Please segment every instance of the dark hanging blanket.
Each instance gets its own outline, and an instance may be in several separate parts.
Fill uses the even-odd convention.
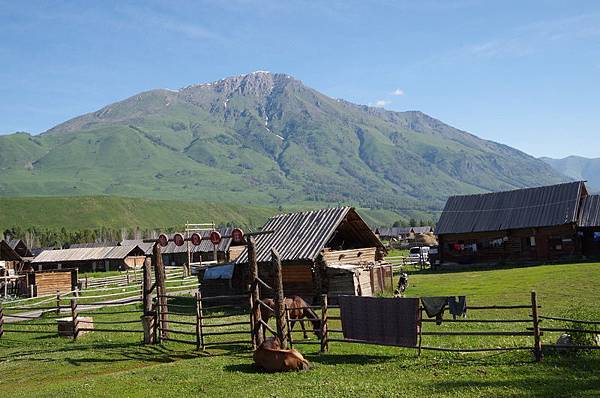
[[[417,346],[419,308],[419,298],[383,298],[352,296],[339,296],[339,302],[344,338],[395,346],[413,347]]]

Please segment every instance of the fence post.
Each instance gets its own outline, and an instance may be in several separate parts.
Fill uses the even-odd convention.
[[[248,285],[248,293],[250,320],[250,324],[251,342],[253,350],[256,350],[257,346],[254,337],[254,331],[256,327],[255,321],[254,319],[253,306],[254,306],[251,292],[252,290],[252,285]]]
[[[321,298],[321,352],[323,353],[328,351],[328,313],[327,315],[328,309],[328,299],[327,295],[322,295]]]
[[[287,336],[290,350],[291,349],[293,348],[293,339],[292,330],[290,326],[289,311],[289,309],[287,305],[284,306],[285,312],[285,318],[287,330]]]
[[[277,253],[276,249],[271,249],[272,263],[274,270],[274,287],[276,291],[275,300],[275,311],[277,330],[277,335],[281,343],[281,349],[287,349],[287,338],[285,322],[285,302],[283,289],[282,268],[279,254]]]
[[[57,290],[56,299],[56,307],[57,305],[56,314],[59,315],[60,315],[60,309],[61,297],[60,292],[61,291]]]
[[[160,327],[160,337],[168,337],[168,311],[165,284],[165,271],[162,259],[161,249],[156,241],[153,248],[153,254],[152,258],[154,263],[156,289],[157,293],[157,304],[159,316],[158,322]]]
[[[155,338],[156,334],[155,331],[156,315],[154,311],[152,311],[152,293],[153,289],[151,271],[151,266],[148,259],[144,261],[143,270],[143,312],[142,319],[144,334],[144,344],[153,344],[156,342]]]
[[[0,339],[3,335],[4,331],[4,310],[1,304],[0,305]]]
[[[203,323],[202,299],[200,289],[196,294],[196,342],[197,350],[204,350]]]
[[[543,358],[541,343],[541,335],[539,326],[538,309],[537,294],[535,290],[531,291],[532,315],[533,324],[534,346],[533,348],[535,359],[539,363]]]
[[[73,339],[76,340],[78,335],[78,322],[77,303],[77,299],[75,298],[71,298],[70,303],[71,310],[72,324]]]
[[[263,343],[263,328],[261,322],[261,310],[259,304],[260,296],[260,292],[257,280],[258,278],[258,267],[256,253],[256,247],[254,237],[248,235],[247,242],[248,261],[250,273],[251,295],[252,304],[251,309],[253,316],[255,326],[253,330],[253,345],[257,347]]]

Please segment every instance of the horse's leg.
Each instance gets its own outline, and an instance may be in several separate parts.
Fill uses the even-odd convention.
[[[300,322],[303,333],[304,339],[308,339],[308,337],[305,327],[305,321],[301,319]]]

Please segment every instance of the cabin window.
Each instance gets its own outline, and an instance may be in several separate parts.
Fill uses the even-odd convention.
[[[600,243],[600,232],[594,232],[593,235],[593,241],[597,243]]]
[[[558,238],[552,238],[549,240],[550,246],[551,248],[557,251],[562,251],[563,249],[563,243],[562,239]]]
[[[529,237],[523,238],[523,243],[522,243],[524,247],[531,248],[536,247],[536,241],[535,236],[533,236]]]

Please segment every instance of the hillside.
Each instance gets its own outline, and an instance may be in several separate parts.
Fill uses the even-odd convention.
[[[547,163],[557,171],[567,176],[577,180],[588,180],[588,185],[594,192],[600,192],[600,158],[596,158],[594,159],[576,156],[570,156],[562,159],[556,159],[544,157],[540,159]]]
[[[350,103],[325,96],[287,75],[257,72],[175,90],[158,89],[142,93],[63,123],[38,136],[23,134],[0,136],[0,196],[56,196],[111,195],[165,199],[196,200],[257,206],[328,204],[355,204],[363,207],[387,209],[409,215],[414,208],[425,211],[441,208],[449,195],[534,186],[564,181],[564,177],[539,160],[507,146],[484,140],[449,126],[420,112],[394,112]]]
[[[285,210],[296,210],[292,208],[281,209],[264,207],[244,207],[234,204],[220,204],[201,202],[154,200],[135,198],[96,196],[97,197],[0,198],[0,233],[6,229],[17,226],[22,228],[37,227],[72,230],[108,228],[119,229],[123,227],[146,229],[173,227],[180,227],[186,223],[199,223],[214,222],[219,225],[231,223],[238,226],[258,228],[271,216]],[[360,214],[371,225],[390,225],[399,218],[391,211],[359,209]]]

